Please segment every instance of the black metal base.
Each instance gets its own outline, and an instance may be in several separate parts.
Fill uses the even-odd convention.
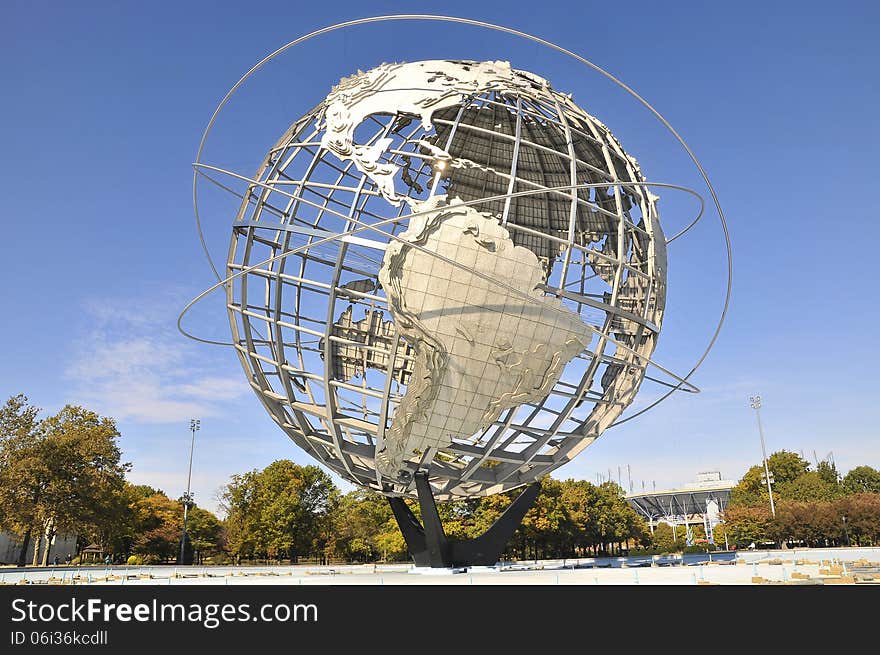
[[[509,540],[527,512],[533,505],[540,491],[540,483],[536,482],[527,487],[484,534],[474,539],[464,540],[446,538],[426,472],[420,471],[415,474],[415,482],[424,527],[419,521],[401,497],[388,498],[396,520],[406,541],[409,552],[417,567],[448,568],[461,568],[469,566],[493,566],[497,563]]]

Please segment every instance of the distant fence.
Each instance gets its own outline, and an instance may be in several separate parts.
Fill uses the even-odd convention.
[[[853,562],[861,560],[866,560],[870,562],[880,562],[880,547],[845,547],[841,548],[802,548],[744,551],[736,551],[737,558],[749,563],[758,562],[768,559],[795,560],[815,562],[834,560],[842,562]]]
[[[732,564],[737,561],[756,563],[769,560],[822,562],[821,561],[853,562],[864,560],[871,562],[880,562],[880,547],[852,547],[845,548],[774,549],[768,550],[722,551],[702,553],[647,555],[641,555],[622,557],[605,557],[544,560],[521,560],[503,563],[502,568],[506,569],[533,568],[537,566],[544,569],[557,568],[624,568],[628,567],[697,565],[709,563]]]

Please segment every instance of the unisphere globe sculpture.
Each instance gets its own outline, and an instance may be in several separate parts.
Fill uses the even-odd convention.
[[[619,417],[637,394],[660,332],[666,295],[666,245],[653,196],[636,161],[605,126],[543,78],[500,61],[423,61],[382,65],[344,79],[313,110],[294,122],[274,145],[248,186],[234,223],[227,264],[227,303],[234,344],[252,387],[276,423],[304,450],[349,481],[391,496],[415,496],[414,473],[426,470],[436,499],[492,494],[526,484],[572,459]]]

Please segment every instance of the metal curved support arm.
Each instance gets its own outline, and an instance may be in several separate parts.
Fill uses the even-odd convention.
[[[488,530],[481,536],[468,540],[449,539],[444,532],[426,471],[419,471],[414,476],[424,526],[420,523],[403,499],[398,497],[389,498],[389,503],[407,544],[409,552],[417,567],[446,568],[465,568],[471,566],[494,566],[499,560],[507,544],[528,511],[534,504],[541,489],[541,482],[534,482],[523,491]]]

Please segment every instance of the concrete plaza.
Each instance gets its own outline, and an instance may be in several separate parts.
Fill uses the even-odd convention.
[[[664,556],[617,558],[591,558],[510,562],[495,568],[476,567],[460,572],[415,568],[407,564],[382,564],[327,566],[125,566],[23,568],[0,568],[0,585],[247,585],[260,584],[283,585],[587,585],[775,585],[880,584],[880,548],[848,548],[751,551],[712,557]]]

